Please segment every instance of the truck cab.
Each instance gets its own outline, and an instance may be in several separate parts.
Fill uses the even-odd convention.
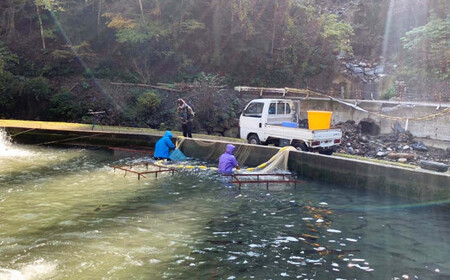
[[[287,99],[256,99],[249,102],[245,108],[240,118],[240,132],[241,138],[245,139],[251,144],[262,144],[291,145],[300,150],[307,151],[317,151],[324,154],[332,154],[334,150],[340,143],[342,135],[340,129],[327,129],[313,130],[298,128],[300,103]]]

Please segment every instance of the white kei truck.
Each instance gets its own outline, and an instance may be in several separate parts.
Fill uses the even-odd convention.
[[[291,145],[299,150],[306,151],[316,151],[322,154],[330,155],[334,152],[341,142],[342,133],[340,129],[314,129],[298,128],[300,102],[294,102],[288,99],[254,99],[248,103],[240,117],[239,123],[240,129],[240,138],[247,140],[249,144],[273,144],[281,146]]]

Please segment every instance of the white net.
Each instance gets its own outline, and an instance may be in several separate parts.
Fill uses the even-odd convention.
[[[278,153],[273,156],[266,162],[261,164],[254,168],[248,168],[242,171],[255,171],[259,173],[270,173],[276,170],[288,170],[288,166],[289,152],[292,151],[296,151],[296,148],[295,148],[291,146],[287,146],[282,148],[278,151]]]
[[[260,174],[264,174],[271,173],[275,171],[288,171],[288,166],[289,152],[297,150],[291,146],[287,146],[280,149],[275,155],[271,157],[268,161],[261,164],[256,167],[246,168],[241,169],[239,173],[252,172]],[[189,139],[194,141],[195,145],[199,148],[204,147],[204,152],[201,157],[206,160],[213,160],[217,161],[224,150],[223,147],[224,143],[212,142],[206,141],[202,141],[198,139]],[[252,146],[246,145],[237,145],[234,154],[239,164],[241,164],[246,162],[252,151]],[[178,137],[177,140],[176,147],[180,148],[184,142],[185,138],[183,137]]]

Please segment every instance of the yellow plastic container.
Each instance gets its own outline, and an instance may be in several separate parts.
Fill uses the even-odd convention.
[[[308,117],[308,125],[310,130],[312,130],[329,129],[331,120],[332,112],[328,111],[307,111]]]

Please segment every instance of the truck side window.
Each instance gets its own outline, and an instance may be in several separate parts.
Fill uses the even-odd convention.
[[[286,103],[286,114],[290,114],[291,112],[290,104],[288,103]]]
[[[285,114],[285,104],[284,102],[281,102],[277,103],[277,114]]]
[[[264,103],[254,102],[255,103],[251,103],[245,110],[243,114],[244,116],[251,117],[261,117],[264,105]]]
[[[271,103],[269,107],[269,114],[275,114],[276,112],[276,105],[275,103]]]

